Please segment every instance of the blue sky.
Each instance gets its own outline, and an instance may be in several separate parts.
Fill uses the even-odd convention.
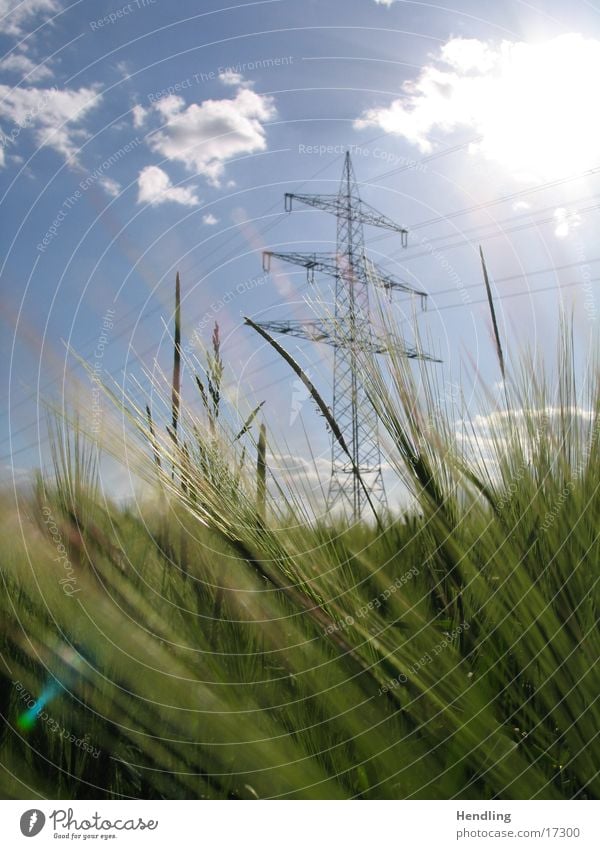
[[[495,283],[502,331],[512,351],[528,343],[550,358],[555,345],[559,303],[573,308],[578,336],[584,342],[596,327],[598,298],[597,199],[600,135],[595,91],[600,72],[600,12],[591,2],[463,2],[452,5],[364,0],[295,3],[290,0],[234,4],[134,0],[129,3],[0,0],[0,150],[2,333],[1,463],[7,475],[39,465],[48,454],[42,400],[61,401],[72,375],[79,377],[78,401],[91,405],[93,388],[64,343],[129,386],[155,363],[169,369],[174,274],[180,270],[184,296],[184,344],[193,345],[194,332],[208,343],[215,318],[221,327],[231,404],[266,400],[265,412],[281,450],[302,461],[307,455],[305,432],[326,469],[329,442],[323,426],[286,369],[243,324],[243,315],[272,319],[309,317],[305,272],[277,264],[269,277],[261,273],[261,250],[332,250],[336,221],[313,210],[282,214],[285,191],[330,192],[337,188],[345,148],[351,147],[363,198],[409,229],[409,247],[403,251],[397,237],[366,231],[372,257],[430,296],[428,310],[416,320],[429,347],[442,358],[441,382],[463,380],[468,396],[478,379],[490,387],[498,379],[477,253],[481,242]],[[289,346],[326,394],[330,391],[330,351],[288,339]],[[394,309],[410,340],[413,303],[401,297]],[[186,373],[183,392],[195,401],[193,384]]]

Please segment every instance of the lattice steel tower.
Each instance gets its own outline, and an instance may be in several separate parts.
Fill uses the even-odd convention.
[[[372,284],[385,289],[415,293],[425,298],[425,293],[395,279],[377,266],[365,254],[363,225],[368,224],[399,233],[404,247],[407,243],[407,230],[365,203],[360,197],[350,155],[347,151],[338,194],[285,194],[285,210],[291,213],[293,200],[332,213],[337,217],[337,249],[335,253],[283,253],[271,251],[263,251],[263,269],[269,272],[272,257],[306,268],[309,281],[314,282],[315,270],[335,277],[334,317],[296,321],[272,321],[258,323],[265,329],[315,341],[325,341],[334,348],[333,415],[343,434],[353,459],[353,465],[337,440],[332,435],[332,466],[328,497],[328,508],[341,502],[345,510],[349,508],[354,518],[359,519],[363,513],[367,498],[359,479],[360,474],[373,503],[386,506],[386,498],[381,468],[381,458],[376,413],[366,395],[358,367],[359,352],[386,353],[390,345],[379,340],[373,329],[369,305],[369,289]],[[420,351],[402,346],[402,353],[409,357],[424,358]]]

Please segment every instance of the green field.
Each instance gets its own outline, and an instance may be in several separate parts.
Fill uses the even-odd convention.
[[[316,517],[302,487],[274,479],[260,423],[269,435],[269,408],[260,409],[240,436],[219,417],[220,351],[212,351],[196,403],[180,403],[176,379],[171,429],[125,399],[113,399],[129,418],[137,443],[126,461],[146,483],[144,499],[136,504],[110,503],[98,484],[97,454],[82,425],[62,422],[53,433],[54,473],[39,476],[30,488],[2,495],[2,583],[0,690],[2,717],[0,792],[7,798],[346,798],[507,799],[599,797],[600,670],[599,666],[600,371],[595,360],[579,374],[567,333],[553,370],[522,356],[497,397],[479,398],[477,421],[449,407],[431,364],[412,365],[392,354],[387,383],[377,362],[364,363],[364,373],[387,440],[387,458],[414,506],[354,523]]]

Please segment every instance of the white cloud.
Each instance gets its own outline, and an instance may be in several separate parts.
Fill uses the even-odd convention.
[[[21,77],[26,77],[29,83],[52,77],[54,72],[45,64],[39,64],[33,61],[27,56],[21,53],[11,53],[0,61],[0,71],[14,72]]]
[[[482,472],[496,483],[500,482],[507,471],[502,472],[499,465],[500,455],[510,451],[510,447],[518,436],[526,460],[531,461],[533,448],[536,443],[548,443],[547,435],[552,434],[557,445],[561,434],[568,429],[573,435],[578,434],[583,444],[592,437],[595,414],[593,410],[579,406],[562,407],[549,406],[528,409],[513,407],[509,412],[500,409],[492,412],[475,414],[456,421],[455,440],[469,463],[478,464]],[[499,392],[502,384],[498,383],[493,386]]]
[[[115,180],[109,177],[104,176],[100,178],[98,182],[108,195],[112,197],[116,197],[120,194],[121,188],[120,184]]]
[[[214,226],[219,223],[219,219],[211,213],[207,213],[209,214],[204,215],[202,220],[205,225],[210,226]]]
[[[376,5],[382,5],[384,6],[389,7],[396,1],[394,0],[375,0]]]
[[[245,83],[244,77],[240,74],[232,70],[226,70],[219,74],[218,78],[221,83],[225,85],[234,86],[240,86]]]
[[[331,462],[329,457],[316,457],[309,462],[305,457],[289,453],[272,452],[270,467],[280,475],[283,482],[291,484],[296,487],[301,486],[308,489],[313,490],[320,496],[323,487],[327,482],[331,473]]]
[[[442,46],[440,52],[440,59],[445,63],[460,73],[487,73],[493,70],[496,59],[495,51],[486,43],[477,39],[461,38],[452,38]]]
[[[146,119],[147,115],[147,111],[140,105],[135,105],[132,110],[133,127],[138,128],[142,127]]]
[[[600,140],[600,115],[595,108],[597,80],[600,76],[600,41],[571,32],[544,42],[528,43],[505,40],[499,43],[459,38],[450,39],[423,68],[415,80],[404,83],[402,96],[385,106],[366,110],[355,123],[358,128],[376,126],[404,138],[425,153],[433,150],[435,137],[466,127],[480,137],[473,149],[502,164],[516,176],[531,179],[549,179],[583,171],[596,165]]]
[[[115,69],[120,76],[125,80],[131,78],[131,71],[129,63],[123,60],[116,63]]]
[[[580,215],[576,212],[569,212],[565,207],[559,207],[554,211],[554,216],[556,224],[554,233],[558,238],[563,239],[568,236],[572,229],[575,229],[580,226],[581,220]]]
[[[166,97],[153,104],[152,111],[162,119],[163,125],[148,137],[148,144],[153,151],[172,161],[179,161],[190,171],[204,175],[212,185],[218,186],[224,171],[224,164],[234,157],[267,149],[264,123],[275,116],[275,108],[271,97],[258,94],[248,88],[240,88],[232,99],[209,100],[187,106],[182,98],[175,96]]]
[[[541,432],[545,427],[559,428],[564,425],[565,421],[577,422],[582,427],[593,424],[596,415],[592,409],[573,405],[564,407],[548,406],[535,409],[513,408],[509,413],[505,410],[497,410],[487,413],[475,414],[470,420],[458,422],[459,424],[473,427],[479,435],[486,437],[508,434],[515,427],[522,428],[523,435],[527,434],[530,423],[534,422]]]
[[[7,119],[15,126],[13,132],[19,133],[32,129],[37,144],[53,148],[70,160],[75,160],[79,147],[78,140],[86,138],[88,134],[80,125],[90,111],[98,105],[101,99],[95,87],[75,89],[12,88],[6,85],[0,84],[0,117]]]
[[[186,187],[177,187],[173,185],[168,175],[160,168],[156,166],[148,166],[141,171],[138,177],[138,203],[147,203],[154,207],[166,202],[173,202],[188,206],[195,206],[200,202],[196,195],[196,187],[192,186]]]
[[[517,212],[530,210],[531,206],[527,201],[521,200],[514,203],[512,207],[513,211]]]
[[[44,12],[47,18],[60,10],[61,6],[57,0],[0,0],[0,33],[7,35],[18,36],[25,34],[27,28],[34,26],[33,18]]]

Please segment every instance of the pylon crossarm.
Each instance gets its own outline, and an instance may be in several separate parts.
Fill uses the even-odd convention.
[[[292,212],[293,201],[295,200],[305,205],[327,211],[337,215],[340,207],[340,199],[338,194],[307,194],[285,193],[285,212]]]
[[[392,351],[411,359],[424,359],[432,361],[439,361],[415,348],[407,346],[401,342],[393,339],[375,336],[367,325],[362,328],[357,326],[355,336],[344,331],[335,319],[322,319],[286,320],[276,320],[264,322],[257,322],[257,325],[271,333],[278,333],[304,339],[315,342],[323,342],[337,348],[352,348],[356,351],[378,354],[386,354]]]
[[[314,272],[320,272],[336,277],[339,273],[339,268],[337,254],[329,252],[315,252],[311,253],[263,251],[263,271],[270,271],[272,258],[307,268],[310,282],[314,281]],[[374,262],[365,256],[364,264],[371,282],[376,286],[391,291],[399,291],[420,296],[422,300],[422,304],[427,297],[427,293],[398,280],[393,276],[386,272]]]
[[[315,320],[277,320],[265,322],[257,322],[257,325],[271,333],[279,333],[293,336],[297,338],[303,338],[313,341],[323,341],[330,342],[330,331],[326,324],[325,320],[313,319]]]
[[[263,270],[267,272],[270,271],[271,261],[273,257],[282,261],[301,266],[306,268],[309,281],[313,282],[315,270],[334,276],[337,274],[337,259],[335,253],[325,252],[306,253],[296,252],[285,252],[263,251]]]
[[[406,293],[418,295],[421,299],[422,306],[427,296],[426,292],[417,289],[402,281],[397,280],[394,276],[386,272],[376,263],[365,256],[365,265],[369,278],[374,285],[389,291],[401,291]]]
[[[358,206],[358,219],[362,224],[367,224],[398,233],[402,236],[402,246],[407,247],[408,230],[400,225],[365,202],[361,199]]]
[[[340,194],[333,195],[327,194],[298,194],[286,193],[285,198],[285,208],[287,212],[291,212],[294,199],[305,205],[331,213],[339,217],[346,218],[351,216],[354,221],[388,230],[400,234],[403,248],[407,246],[408,230],[374,208],[359,198],[354,198],[349,211],[347,198]]]
[[[387,353],[393,350],[408,359],[417,359],[432,362],[440,363],[442,360],[426,353],[418,348],[412,347],[407,347],[405,344],[392,342],[386,346],[385,351],[381,351],[380,353]]]

